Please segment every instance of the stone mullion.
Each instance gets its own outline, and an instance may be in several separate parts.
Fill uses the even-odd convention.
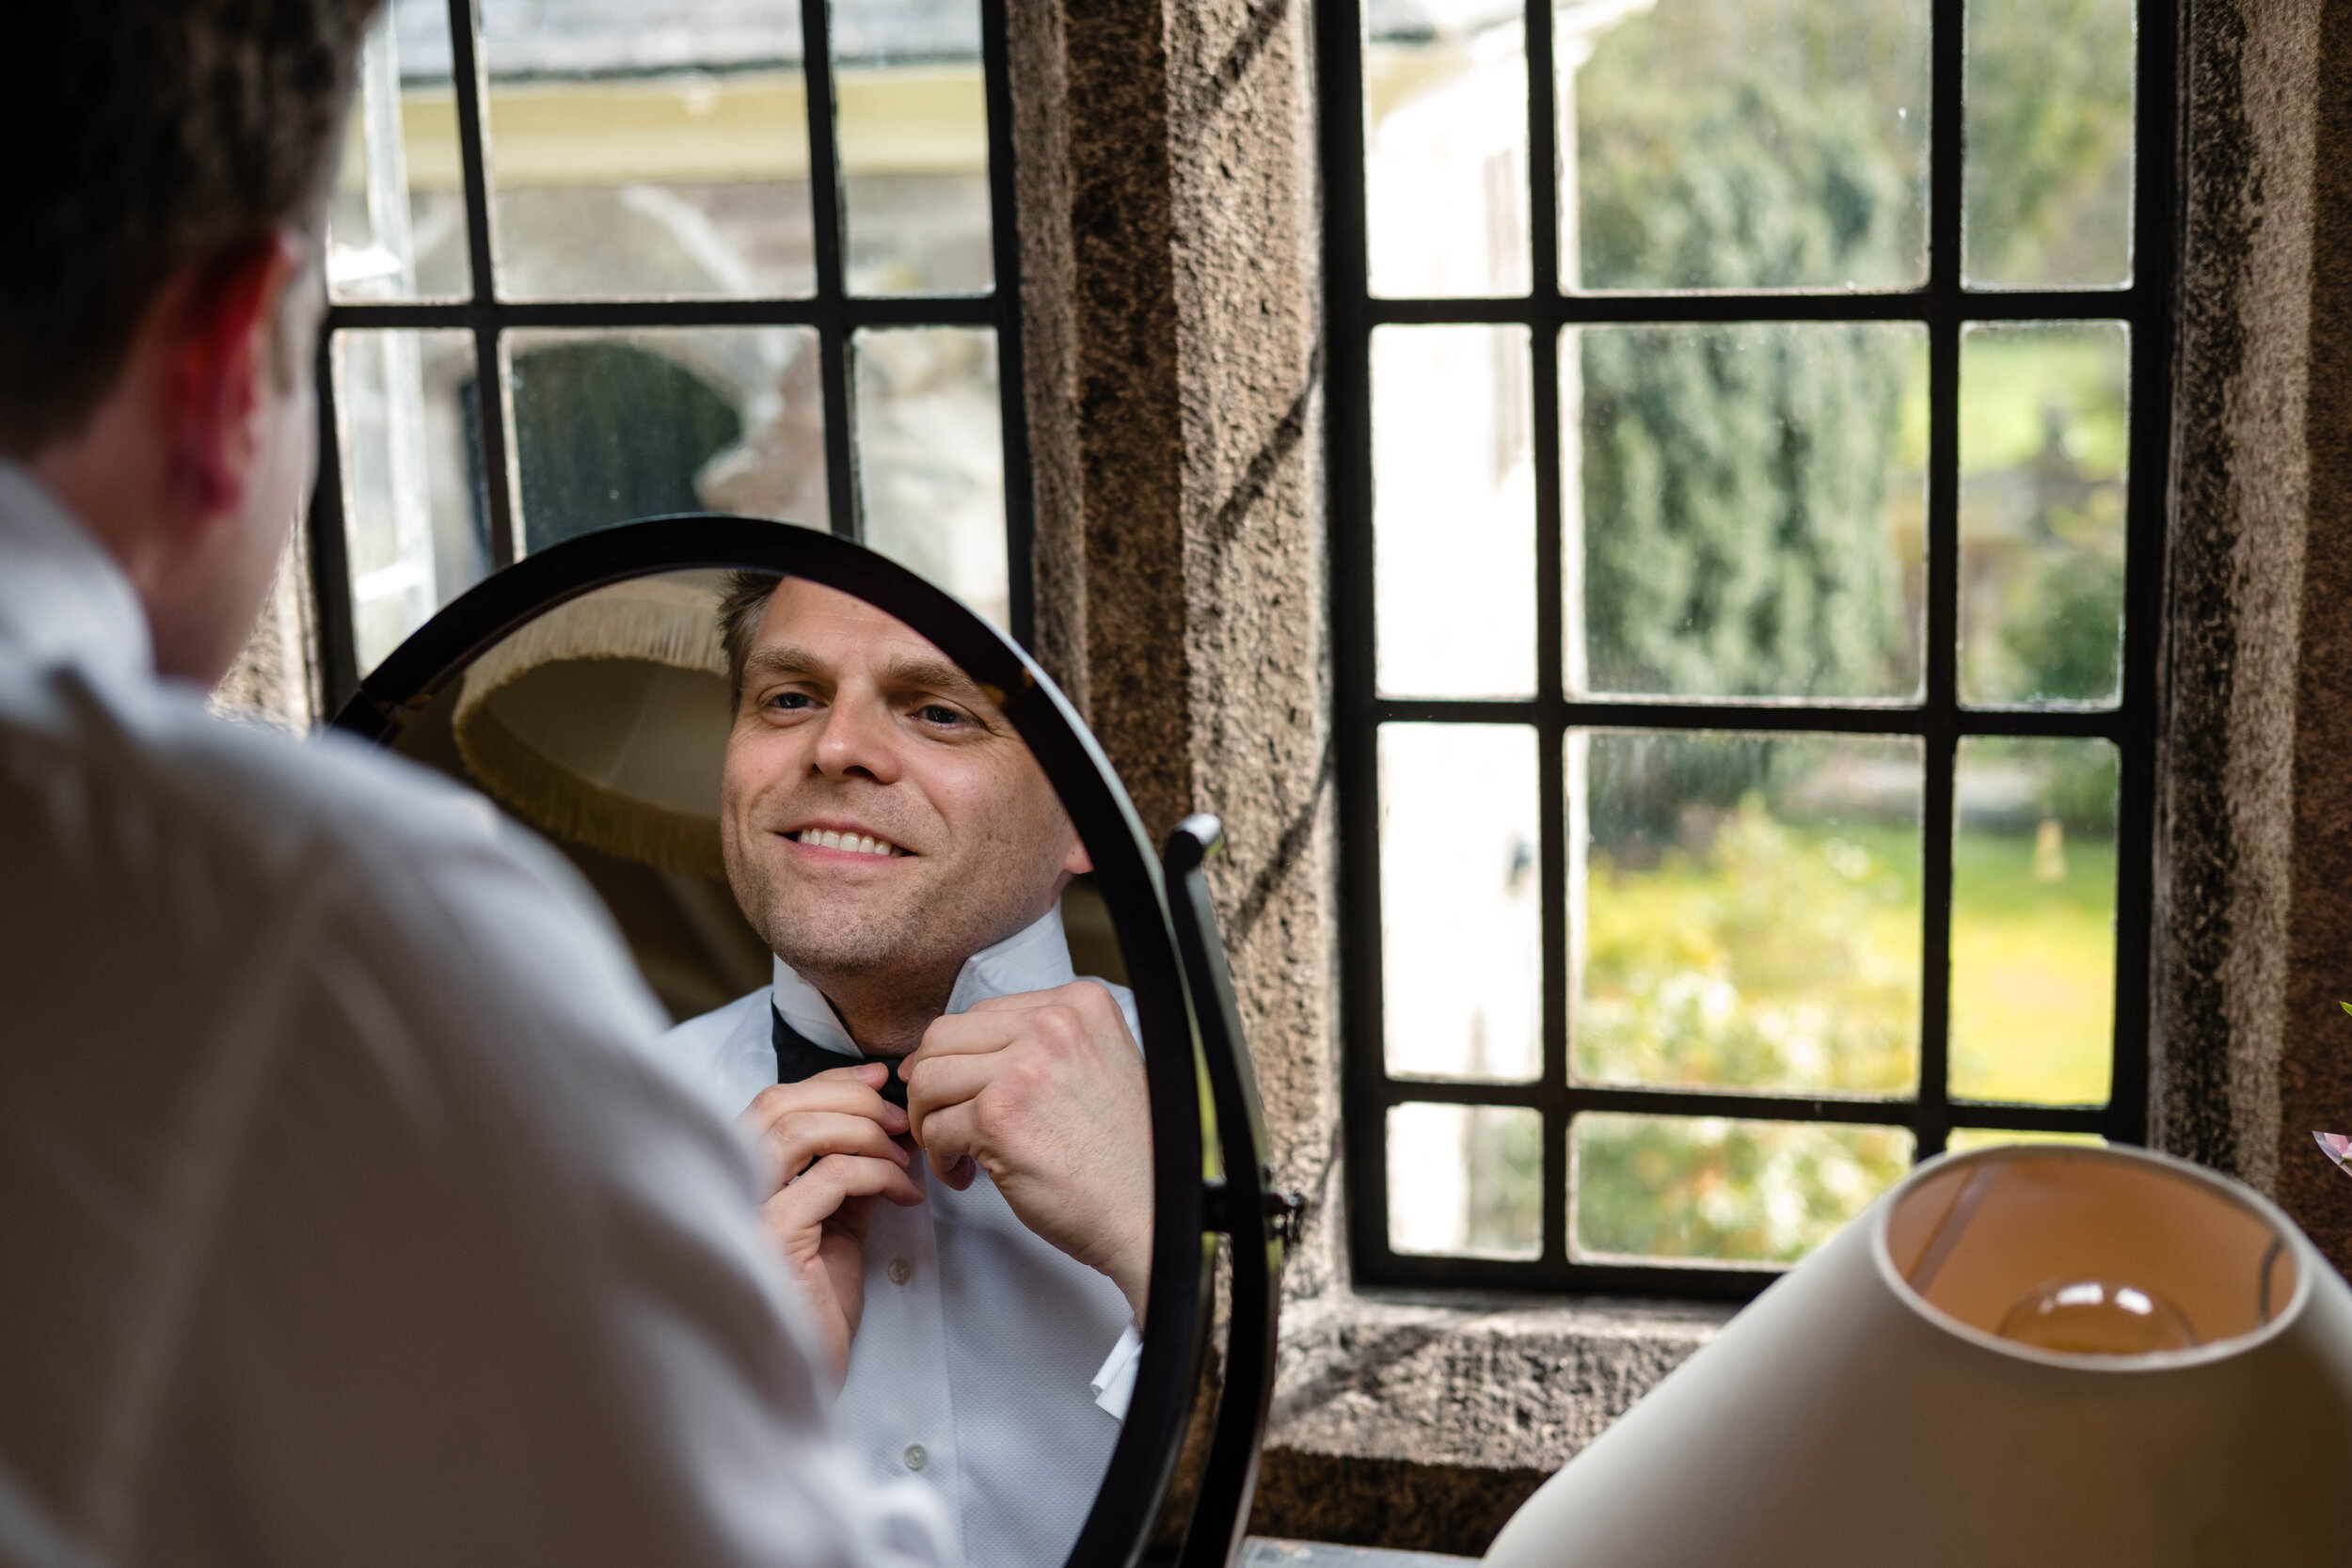
[[[1293,1293],[1334,1279],[1336,1074],[1328,760],[1330,691],[1320,461],[1318,238],[1306,14],[1284,0],[1160,4],[1148,0],[1043,0],[1011,8],[1030,409],[1038,499],[1036,586],[1040,655],[1085,712],[1156,839],[1190,811],[1214,810],[1227,824],[1228,850],[1211,870],[1242,1009],[1265,1097],[1280,1178],[1317,1199],[1311,1242],[1289,1270]]]

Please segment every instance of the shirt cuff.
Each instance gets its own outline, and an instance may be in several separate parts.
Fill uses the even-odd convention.
[[[1142,1343],[1138,1330],[1131,1322],[1092,1380],[1091,1386],[1097,1406],[1122,1423],[1128,1410],[1136,1378]]]

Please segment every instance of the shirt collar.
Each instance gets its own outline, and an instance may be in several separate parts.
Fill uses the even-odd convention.
[[[152,681],[152,646],[145,612],[131,583],[112,557],[26,468],[0,458],[0,642],[38,665],[73,663],[119,684]]]
[[[1022,931],[967,958],[952,990],[946,1012],[956,1015],[987,999],[1067,985],[1076,977],[1057,908]],[[823,994],[778,958],[773,962],[773,1003],[787,1023],[810,1042],[846,1055],[862,1055]]]

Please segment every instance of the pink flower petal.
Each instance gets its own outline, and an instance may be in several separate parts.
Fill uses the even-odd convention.
[[[2342,1133],[2316,1132],[2312,1134],[2325,1154],[2339,1167],[2344,1167],[2348,1155],[2352,1155],[2352,1137]]]

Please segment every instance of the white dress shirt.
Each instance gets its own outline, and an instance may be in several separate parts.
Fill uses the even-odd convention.
[[[935,1500],[910,1487],[884,1494],[829,1433],[822,1374],[750,1206],[752,1171],[739,1142],[643,1055],[662,1021],[602,911],[562,859],[451,783],[335,736],[310,746],[208,716],[198,689],[156,680],[142,608],[110,557],[21,468],[0,462],[0,1561],[15,1564],[911,1565],[952,1560]]]
[[[834,1421],[880,1477],[919,1474],[946,1498],[969,1568],[1049,1568],[1064,1560],[1093,1502],[1123,1418],[1140,1341],[1124,1293],[1105,1275],[1068,1256],[1021,1224],[984,1171],[961,1194],[933,1179],[919,1157],[909,1169],[927,1199],[914,1209],[876,1203],[865,1249],[864,1307]],[[772,985],[678,1026],[660,1042],[660,1053],[718,1111],[734,1116],[778,1078],[771,1006],[808,1041],[858,1060],[861,1055],[825,997],[778,959]],[[987,998],[1060,987],[1076,979],[1057,911],[966,961],[946,1009],[958,1014]],[[1140,1038],[1130,992],[1102,981],[1119,1001],[1132,1038]]]

